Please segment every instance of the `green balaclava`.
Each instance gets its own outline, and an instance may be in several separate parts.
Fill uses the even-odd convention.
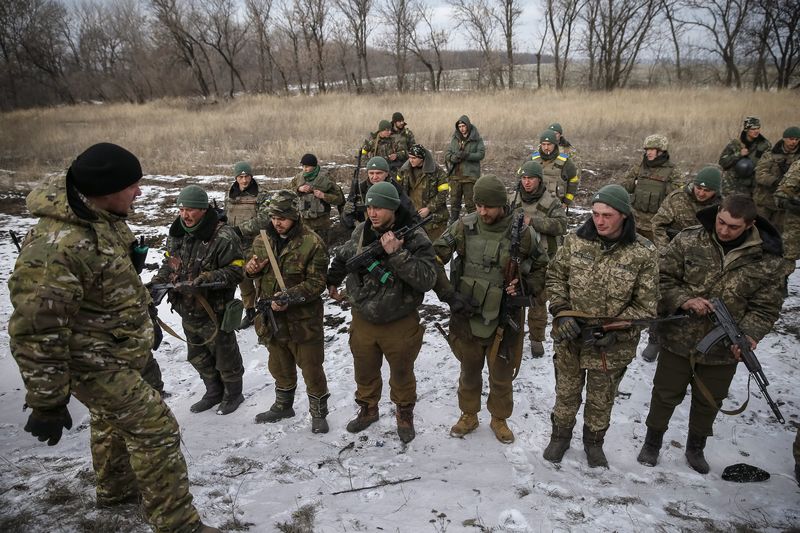
[[[384,208],[396,211],[400,204],[400,200],[399,195],[395,186],[387,182],[380,182],[373,185],[368,189],[365,200],[366,205],[378,208]]]
[[[501,207],[507,205],[507,193],[504,185],[499,178],[493,175],[484,175],[477,180],[473,187],[473,197],[475,204],[482,205],[488,207]]]
[[[253,176],[252,166],[246,161],[240,161],[235,164],[234,169],[234,176],[238,176],[242,174],[247,174],[245,175]]]
[[[198,185],[187,185],[179,194],[176,203],[177,207],[204,209],[209,208],[209,201],[207,193]]]
[[[276,192],[270,201],[268,211],[270,216],[282,217],[296,221],[300,218],[299,212],[296,205],[298,196],[293,191],[287,190],[283,190]]]
[[[715,166],[709,166],[705,167],[698,172],[693,181],[693,184],[709,189],[713,190],[719,193],[721,184],[721,171]]]
[[[630,215],[632,211],[630,201],[629,193],[621,186],[617,184],[610,184],[602,187],[593,197],[591,203],[593,204],[598,202],[605,203],[623,214]]]

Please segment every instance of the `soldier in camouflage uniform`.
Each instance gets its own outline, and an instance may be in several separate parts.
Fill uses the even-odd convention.
[[[473,200],[473,185],[480,176],[480,162],[484,159],[486,151],[484,143],[477,129],[470,121],[468,116],[462,115],[455,124],[455,129],[445,155],[445,161],[452,168],[449,172],[450,200],[450,223],[455,222],[459,217],[463,200],[467,214],[475,211],[475,206]]]
[[[390,174],[393,178],[407,157],[406,154],[402,160],[399,155],[403,148],[400,137],[392,134],[392,123],[387,120],[381,120],[378,126],[378,130],[370,135],[364,142],[361,149],[362,156],[373,158],[377,156],[384,158],[388,163],[390,167]]]
[[[397,190],[389,183],[383,182],[372,185],[366,196],[368,220],[357,225],[348,242],[337,248],[327,274],[329,296],[339,302],[345,297],[337,288],[346,277],[346,295],[352,306],[349,344],[352,352],[356,385],[355,399],[360,408],[358,415],[346,425],[351,434],[362,431],[378,420],[382,385],[381,368],[384,357],[389,365],[390,398],[395,404],[398,435],[405,444],[414,439],[413,410],[417,399],[414,363],[421,347],[424,332],[417,309],[423,301],[424,293],[433,288],[436,281],[435,257],[432,245],[422,229],[418,228],[402,241],[397,239],[393,231],[411,224],[415,213],[402,206]],[[379,259],[382,270],[392,273],[388,278],[376,269],[348,272],[346,267],[347,261],[375,242],[379,242],[385,253]]]
[[[645,138],[643,145],[644,154],[641,163],[630,168],[621,180],[621,184],[631,195],[631,200],[633,211],[636,221],[636,229],[639,234],[653,242],[653,238],[651,219],[657,212],[665,198],[673,191],[681,189],[683,185],[681,174],[670,159],[667,137],[655,133]]]
[[[757,165],[755,174],[756,182],[753,197],[760,215],[768,220],[781,233],[783,229],[784,210],[777,207],[774,195],[779,183],[794,161],[800,159],[800,127],[793,126],[786,129],[781,140],[777,142],[773,148],[762,156]]]
[[[570,159],[576,167],[576,174],[580,177],[582,166],[579,151],[564,137],[562,125],[557,122],[553,122],[547,127],[556,133],[557,144],[559,152],[568,155]]]
[[[387,159],[377,156],[370,158],[365,167],[367,172],[367,179],[363,181],[359,181],[359,192],[354,199],[356,203],[365,198],[370,187],[377,183],[384,182],[392,184],[398,192],[404,210],[412,212],[417,212],[413,204],[407,194],[403,192],[403,188],[397,180],[390,175],[391,169]],[[357,209],[355,203],[347,200],[343,209],[345,215],[351,214]]]
[[[408,151],[413,145],[417,144],[412,131],[408,128],[403,115],[399,112],[394,112],[391,119],[392,125],[392,134],[399,143],[400,149],[398,152],[398,158],[402,161],[403,165],[407,161],[408,155]]]
[[[446,227],[448,219],[447,200],[449,192],[448,177],[436,162],[432,153],[421,145],[412,145],[408,151],[408,160],[401,168],[397,178],[401,191],[409,197],[419,216],[423,218],[432,213],[434,218],[426,224],[425,231],[432,242],[440,236]]]
[[[167,283],[190,282],[192,286],[216,282],[224,285],[220,288],[183,288],[170,291],[168,300],[181,317],[187,342],[188,360],[200,375],[206,387],[206,391],[202,399],[191,406],[190,410],[195,413],[205,411],[220,403],[217,414],[224,415],[234,412],[243,401],[242,388],[243,364],[234,330],[225,331],[219,327],[230,302],[234,299],[236,285],[242,280],[244,261],[240,241],[233,229],[219,220],[216,210],[209,208],[207,193],[197,185],[189,185],[178,194],[177,203],[180,213],[170,227],[165,258],[152,283]]]
[[[520,364],[523,340],[522,330],[515,335],[510,326],[501,322],[503,293],[538,295],[543,289],[547,255],[536,232],[522,222],[523,214],[512,215],[508,205],[506,188],[496,176],[486,175],[478,179],[474,188],[474,200],[478,211],[466,215],[450,226],[434,245],[438,259],[438,278],[434,290],[439,298],[450,305],[451,313],[449,343],[461,366],[458,389],[459,406],[462,414],[450,431],[451,436],[462,437],[478,428],[483,383],[482,374],[484,366],[489,366],[489,391],[487,407],[491,415],[490,427],[500,443],[514,442],[514,434],[506,423],[513,410],[512,383]],[[512,232],[519,231],[519,269],[510,280],[507,270],[512,262]],[[524,310],[520,306],[513,311],[513,320],[521,327]],[[443,266],[455,255],[450,269],[451,279],[447,279]],[[494,347],[498,335],[502,336],[501,348],[495,351]]]
[[[796,262],[800,257],[800,161],[795,161],[784,176],[775,193],[776,206],[785,210],[783,235],[782,236],[784,247],[784,267],[783,272],[785,276],[789,276],[796,269]]]
[[[546,189],[553,195],[566,207],[572,204],[579,185],[578,169],[571,159],[569,154],[560,152],[558,148],[558,138],[555,131],[547,129],[540,136],[540,144],[538,150],[531,155],[531,160],[541,164],[543,171],[543,181]]]
[[[269,205],[269,194],[265,192],[260,192],[258,184],[253,178],[252,166],[247,162],[242,161],[235,164],[234,169],[235,181],[231,186],[227,194],[224,207],[228,225],[238,226],[250,220],[257,218],[259,212]],[[239,286],[245,310],[245,314],[239,329],[246,329],[252,325],[255,314],[255,289],[252,280],[244,278]],[[241,238],[242,248],[246,258],[251,255],[252,237]]]
[[[73,425],[67,406],[71,395],[88,407],[90,414],[90,442],[95,472],[98,506],[112,506],[140,500],[147,520],[157,532],[219,531],[202,525],[198,513],[192,503],[185,460],[181,452],[178,422],[159,394],[142,379],[140,372],[150,355],[154,337],[148,306],[152,302],[130,258],[136,241],[125,221],[132,202],[140,193],[141,166],[134,155],[117,145],[102,143],[90,147],[73,162],[65,176],[52,177],[32,191],[27,200],[28,210],[40,219],[25,240],[9,282],[10,297],[14,310],[9,322],[10,347],[27,389],[26,404],[33,409],[24,430],[51,446],[59,443],[63,428],[70,429]]]
[[[719,164],[724,171],[721,191],[723,196],[734,194],[741,194],[752,196],[755,184],[755,169],[761,157],[770,150],[771,144],[761,133],[761,123],[758,117],[745,117],[739,138],[732,139],[723,150],[719,159]]]
[[[559,463],[569,447],[577,412],[582,402],[582,392],[586,384],[586,404],[584,410],[583,444],[590,467],[609,467],[602,447],[609,424],[615,396],[628,365],[635,356],[641,329],[635,328],[607,333],[591,346],[585,345],[581,337],[581,319],[593,324],[592,316],[619,319],[644,319],[655,317],[658,298],[658,278],[657,251],[651,242],[637,235],[628,194],[620,185],[605,185],[592,197],[592,216],[574,233],[569,233],[548,267],[546,286],[554,319],[552,334],[555,342],[556,402],[551,416],[552,424],[551,439],[543,455],[546,460]]]
[[[318,234],[326,245],[328,245],[328,235],[331,225],[330,211],[332,205],[339,205],[344,204],[344,198],[341,188],[329,177],[327,172],[319,166],[317,158],[314,154],[304,154],[301,159],[303,171],[294,177],[290,185],[291,189],[297,192],[299,210],[304,227],[312,230]]]
[[[685,454],[690,466],[702,475],[709,472],[709,466],[703,454],[707,437],[712,435],[713,422],[735,374],[739,357],[738,348],[732,349],[720,342],[704,355],[695,346],[715,326],[707,316],[713,309],[709,299],[721,298],[754,349],[758,341],[769,332],[779,315],[782,303],[782,279],[774,274],[781,266],[781,241],[777,231],[758,215],[752,198],[740,195],[724,197],[720,207],[711,206],[696,213],[700,225],[685,230],[676,236],[660,257],[660,311],[665,314],[681,312],[691,313],[688,320],[660,324],[664,342],[654,377],[645,442],[638,457],[640,463],[651,466],[656,464],[663,438],[674,410],[685,399],[687,386],[691,385],[691,405]]]
[[[267,316],[263,313],[256,318],[256,329],[261,343],[268,347],[268,368],[275,381],[276,400],[269,410],[256,416],[256,423],[272,423],[295,415],[293,406],[297,381],[297,366],[301,369],[306,386],[312,418],[312,433],[328,433],[327,404],[329,395],[324,368],[323,305],[320,295],[326,288],[325,276],[328,263],[328,257],[325,244],[317,234],[305,226],[296,207],[297,195],[290,191],[279,191],[270,202],[271,222],[265,231],[268,242],[264,242],[263,235],[254,241],[253,255],[246,265],[246,275],[257,280],[259,298],[272,298],[276,296],[288,296],[289,302],[270,301],[262,304],[271,308],[277,330],[273,331]],[[278,277],[269,260],[266,244],[272,249],[280,272],[285,282],[285,290],[281,288]]]
[[[543,180],[543,168],[537,161],[526,161],[517,172],[520,179],[517,185],[515,193],[509,195],[511,210],[521,209],[524,213],[525,222],[540,234],[546,247],[548,258],[552,259],[567,230],[567,215],[560,201],[546,190]],[[544,353],[545,328],[547,323],[546,290],[540,290],[528,312],[528,325],[532,357],[542,357]]]

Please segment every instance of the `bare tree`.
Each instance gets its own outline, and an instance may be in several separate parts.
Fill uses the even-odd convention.
[[[392,57],[394,65],[398,91],[402,92],[406,91],[406,77],[408,70],[408,56],[410,49],[411,29],[415,28],[420,16],[415,7],[412,0],[386,0],[385,4],[378,10],[386,22],[387,30],[384,40],[384,45]]]
[[[545,16],[547,20],[547,25],[552,33],[552,47],[555,75],[555,90],[563,90],[566,79],[566,73],[569,63],[570,52],[577,19],[584,5],[584,0],[565,0],[561,1],[545,0]]]
[[[229,97],[233,98],[235,91],[235,83],[237,79],[243,91],[247,90],[244,81],[236,65],[237,57],[245,45],[245,38],[248,28],[248,24],[240,24],[236,19],[236,5],[233,0],[199,0],[199,11],[193,19],[195,32],[201,41],[215,51],[223,60],[227,67],[229,75]]]
[[[314,56],[317,78],[317,88],[319,92],[326,93],[325,68],[325,45],[327,40],[329,7],[328,9],[327,0],[301,0],[295,4],[299,13],[297,18],[301,23],[301,27],[309,56]],[[311,49],[312,43],[314,48],[313,53]]]
[[[504,86],[502,75],[495,59],[494,53],[497,18],[488,0],[450,0],[460,27],[464,29],[468,36],[478,47],[482,56],[482,65],[478,72],[477,87],[483,87],[482,79],[485,73],[490,85],[495,88]]]
[[[770,57],[777,74],[776,79],[776,86],[780,89],[789,88],[792,78],[800,65],[800,4],[793,0],[758,0],[757,7],[764,19],[766,31],[762,36],[766,52]],[[766,76],[766,67],[762,75]]]
[[[542,85],[541,74],[541,66],[543,51],[547,38],[549,31],[549,25],[544,25],[544,31],[541,36],[539,43],[539,46],[535,54],[536,62],[536,69],[537,89],[541,89]]]
[[[686,23],[680,19],[681,15],[680,10],[683,4],[683,0],[661,0],[661,10],[668,24],[670,36],[674,50],[676,75],[679,83],[683,82],[683,76],[681,56],[681,37]]]
[[[273,57],[272,40],[270,29],[272,22],[272,14],[273,0],[245,0],[245,5],[250,24],[256,36],[258,59],[258,92],[266,92],[271,93],[275,90],[274,85],[273,70],[276,64]],[[279,72],[283,78],[286,83],[284,72]]]
[[[508,66],[508,88],[513,89],[515,84],[514,77],[514,30],[517,22],[522,13],[522,4],[521,0],[495,0],[499,10],[493,12],[494,17],[497,21],[502,31],[506,48],[506,58]]]
[[[411,8],[419,14],[419,18],[415,22],[412,18],[409,22],[414,22],[414,26],[406,29],[409,48],[413,54],[428,70],[431,88],[435,92],[440,91],[442,76],[444,70],[443,53],[448,41],[448,35],[446,31],[434,28],[432,10],[422,2],[413,2]]]
[[[357,63],[357,73],[355,77],[356,90],[360,93],[363,89],[362,78],[366,77],[371,89],[375,87],[369,73],[369,67],[367,54],[368,50],[367,42],[371,29],[368,23],[368,18],[373,8],[374,0],[334,0],[339,10],[344,17],[350,29],[351,35],[356,49]]]

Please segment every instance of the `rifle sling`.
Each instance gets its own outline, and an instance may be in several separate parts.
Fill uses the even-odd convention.
[[[193,343],[183,338],[178,334],[167,324],[159,317],[155,317],[162,329],[174,337],[193,346],[202,346],[207,345],[213,342],[218,334],[219,330],[219,326],[216,315],[205,297],[200,294],[193,295],[207,313],[214,324],[214,333],[206,340],[201,343]]]
[[[692,380],[706,400],[711,405],[715,405],[718,407],[719,411],[726,415],[732,416],[740,414],[747,408],[750,397],[750,385],[751,377],[748,375],[747,392],[747,398],[741,406],[735,409],[731,410],[722,409],[721,404],[717,404],[709,390],[695,372],[696,361],[693,354],[690,358],[690,365],[692,373]]]
[[[286,292],[286,285],[279,267],[277,260],[271,247],[271,245],[267,235],[266,230],[262,229],[260,232],[261,236],[264,241],[265,247],[267,251],[269,261],[274,272],[277,280],[278,284],[282,291]]]

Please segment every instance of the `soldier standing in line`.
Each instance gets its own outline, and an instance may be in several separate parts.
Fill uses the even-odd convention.
[[[382,157],[377,156],[372,158],[366,163],[367,179],[363,181],[359,181],[359,193],[356,197],[356,201],[361,198],[365,198],[368,191],[373,185],[382,182],[388,183],[395,187],[398,192],[399,197],[405,211],[416,212],[413,204],[408,196],[403,190],[402,186],[390,175],[390,164]],[[354,203],[348,200],[345,204],[343,209],[343,213],[348,214],[353,213],[357,207]]]
[[[784,210],[779,208],[776,204],[774,195],[781,180],[794,161],[800,159],[800,127],[793,126],[786,129],[783,133],[783,137],[767,152],[762,157],[757,164],[755,174],[756,183],[753,197],[760,215],[769,221],[781,233],[783,229]]]
[[[579,185],[579,177],[577,168],[568,153],[561,153],[558,149],[558,138],[555,131],[547,129],[540,136],[540,144],[538,150],[531,155],[531,160],[541,164],[543,171],[543,182],[549,193],[554,195],[566,208],[572,204]]]
[[[387,120],[380,120],[377,131],[370,134],[363,144],[361,150],[362,155],[369,158],[380,157],[384,158],[387,162],[390,168],[390,173],[393,178],[405,160],[405,153],[402,161],[399,155],[402,150],[400,137],[392,134],[392,123]]]
[[[416,143],[413,132],[409,129],[401,112],[394,112],[391,119],[392,125],[392,135],[397,139],[400,149],[398,152],[398,157],[404,165],[407,160],[408,154],[408,150],[417,143]]]
[[[27,391],[25,403],[33,409],[23,430],[54,447],[60,440],[64,428],[71,429],[72,421],[67,405],[71,395],[88,407],[90,414],[91,449],[96,478],[97,505],[102,508],[140,501],[147,521],[156,532],[211,532],[220,530],[203,525],[192,502],[185,460],[180,450],[179,423],[158,393],[142,379],[140,371],[150,357],[155,334],[147,308],[152,302],[131,259],[136,240],[125,221],[132,203],[141,193],[138,185],[143,173],[138,158],[123,148],[107,142],[93,145],[75,159],[65,176],[52,177],[32,191],[26,202],[31,213],[40,219],[27,236],[9,281],[10,298],[14,310],[8,324],[11,352],[19,367]]]
[[[189,185],[180,191],[176,203],[180,213],[170,227],[165,258],[152,283],[171,283],[188,282],[197,288],[180,287],[169,292],[169,301],[181,317],[187,344],[188,360],[200,375],[207,389],[202,399],[191,406],[190,410],[195,413],[203,412],[220,403],[217,414],[226,415],[234,412],[243,401],[242,388],[243,364],[234,329],[225,332],[220,326],[234,297],[236,287],[243,277],[244,260],[239,238],[231,227],[219,220],[216,210],[210,207],[207,193],[198,185]],[[220,288],[200,288],[195,286],[220,282]]]
[[[228,225],[238,226],[250,220],[257,218],[259,211],[263,210],[269,203],[269,194],[265,192],[260,192],[258,184],[253,178],[252,166],[246,161],[236,162],[234,169],[235,182],[231,186],[227,194],[224,207]],[[240,325],[240,329],[247,329],[252,325],[255,314],[255,290],[252,280],[244,278],[239,286],[244,307],[245,314]],[[252,237],[241,237],[241,245],[246,258],[251,255]]]
[[[582,167],[579,152],[575,146],[569,142],[563,134],[563,129],[561,124],[557,122],[553,122],[548,127],[548,129],[554,131],[556,135],[558,149],[560,153],[568,155],[570,159],[576,167],[576,175],[580,178]]]
[[[577,412],[582,402],[582,391],[586,386],[586,403],[584,409],[583,443],[589,466],[609,468],[603,448],[604,439],[610,423],[611,412],[618,388],[629,364],[635,356],[640,330],[636,328],[607,333],[591,346],[586,346],[581,338],[580,316],[591,323],[591,317],[615,318],[622,320],[655,318],[658,299],[658,278],[657,251],[651,242],[637,235],[628,193],[620,185],[612,184],[601,188],[592,198],[592,216],[574,233],[569,233],[548,267],[546,287],[550,301],[550,311],[554,318],[552,334],[555,341],[556,400],[552,413],[552,435],[542,457],[558,464],[569,447]]]
[[[795,271],[797,259],[800,259],[800,161],[795,161],[784,176],[775,193],[776,206],[785,211],[783,232],[782,236],[784,248],[784,265],[783,274],[787,277]]]
[[[462,115],[455,124],[455,129],[445,155],[445,160],[453,169],[449,178],[450,192],[450,224],[458,220],[462,205],[462,197],[467,214],[475,211],[475,206],[473,200],[473,185],[480,176],[480,162],[484,159],[486,151],[484,143],[477,129],[470,121],[468,116]]]
[[[713,423],[735,374],[740,354],[737,347],[730,348],[720,343],[703,355],[695,347],[714,326],[707,316],[713,309],[710,299],[721,298],[754,349],[760,339],[769,332],[779,315],[782,303],[782,278],[774,274],[781,269],[781,240],[776,230],[757,213],[753,199],[742,195],[723,197],[721,206],[708,207],[696,213],[701,225],[685,230],[675,237],[660,257],[660,309],[663,313],[688,312],[691,318],[680,323],[662,323],[660,329],[664,342],[654,377],[645,442],[638,457],[639,462],[648,466],[656,465],[663,438],[674,410],[685,399],[687,386],[691,385],[691,403],[685,455],[690,466],[703,475],[710,471],[704,455],[707,437],[713,435]]]
[[[518,171],[519,180],[515,193],[508,195],[512,211],[520,208],[524,212],[525,224],[529,225],[541,235],[547,251],[548,260],[553,258],[567,231],[567,215],[559,200],[547,191],[543,181],[543,168],[537,161],[526,161]],[[543,289],[536,294],[532,305],[528,311],[528,325],[531,349],[531,355],[536,358],[544,356],[545,329],[547,322],[547,292]]]
[[[302,172],[294,177],[290,186],[298,195],[299,212],[304,226],[318,234],[326,245],[328,245],[328,235],[331,225],[330,211],[332,205],[339,205],[344,204],[344,196],[340,187],[329,177],[327,171],[320,168],[316,155],[308,153],[301,157]]]
[[[397,178],[401,191],[407,195],[416,209],[418,215],[423,218],[432,213],[434,218],[424,227],[429,239],[433,242],[440,236],[446,227],[448,219],[447,201],[449,190],[448,178],[446,174],[436,162],[432,153],[421,145],[412,145],[408,151],[408,160],[401,168]]]
[[[431,244],[421,227],[400,241],[395,236],[394,231],[412,224],[415,213],[402,206],[396,187],[383,181],[372,186],[366,194],[368,220],[356,226],[349,241],[336,249],[327,276],[329,296],[339,302],[345,297],[337,288],[346,277],[346,295],[352,306],[352,318],[349,343],[353,356],[356,388],[355,399],[360,408],[358,415],[346,425],[351,434],[363,431],[379,419],[379,404],[382,388],[381,365],[385,357],[390,369],[390,399],[395,403],[398,436],[405,444],[414,439],[413,411],[417,399],[414,363],[421,347],[425,328],[420,323],[418,309],[427,291],[433,288],[436,281],[435,255]],[[390,273],[389,277],[376,275],[377,270],[347,272],[347,261],[375,242],[379,242],[384,253],[379,258],[383,270]]]
[[[297,197],[292,191],[279,191],[270,202],[270,223],[265,230],[268,242],[264,242],[263,236],[256,238],[253,245],[253,254],[245,267],[247,276],[256,279],[260,299],[272,299],[261,304],[270,307],[277,329],[273,330],[271,322],[263,312],[256,320],[256,329],[260,342],[269,349],[268,368],[275,382],[275,401],[268,411],[256,415],[256,423],[272,423],[296,415],[293,406],[297,382],[297,366],[301,369],[308,394],[313,433],[327,433],[329,428],[326,420],[329,394],[324,367],[323,305],[320,295],[326,288],[325,276],[328,263],[326,247],[319,235],[306,227],[296,207]],[[272,264],[265,246],[271,246],[276,263]]]
[[[438,258],[438,278],[434,289],[440,300],[449,304],[451,312],[449,343],[460,363],[458,394],[461,416],[449,433],[454,437],[463,437],[479,427],[478,413],[481,407],[482,373],[485,364],[489,371],[489,392],[487,407],[491,415],[490,427],[499,441],[506,444],[514,441],[514,434],[506,423],[513,410],[512,382],[520,365],[523,341],[522,322],[524,315],[523,307],[512,307],[511,317],[521,329],[514,334],[510,325],[502,321],[502,314],[507,312],[506,299],[517,294],[538,295],[543,288],[547,256],[537,234],[522,222],[523,214],[512,215],[508,205],[507,192],[502,182],[496,176],[486,175],[477,180],[474,189],[476,212],[466,215],[450,226],[434,245]],[[444,266],[454,255],[450,281],[446,276]]]
[[[747,196],[752,196],[755,184],[755,169],[762,156],[770,150],[771,144],[761,133],[761,123],[758,117],[745,117],[743,124],[743,129],[738,138],[731,140],[721,153],[719,160],[719,164],[724,171],[721,191],[723,196],[735,194],[743,194]]]

